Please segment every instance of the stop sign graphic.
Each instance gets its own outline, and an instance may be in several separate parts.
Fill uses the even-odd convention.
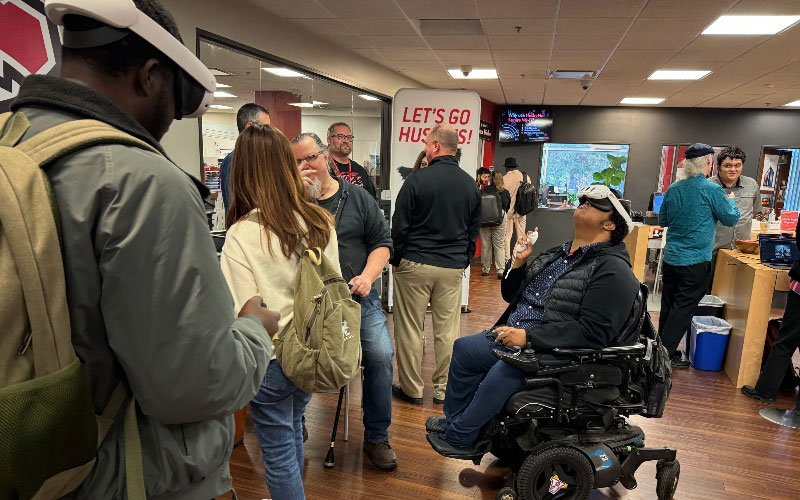
[[[0,101],[9,99],[16,95],[22,79],[31,74],[47,74],[55,65],[55,58],[47,21],[44,14],[22,0],[0,0]]]

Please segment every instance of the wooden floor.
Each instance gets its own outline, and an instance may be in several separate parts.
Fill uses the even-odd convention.
[[[673,372],[673,388],[664,417],[660,419],[633,418],[634,423],[644,428],[647,446],[675,446],[681,465],[681,478],[675,498],[679,500],[757,499],[800,500],[800,431],[771,424],[758,415],[761,404],[741,395],[722,372],[712,373],[689,369]],[[469,462],[443,458],[432,450],[425,439],[424,422],[429,415],[441,415],[441,407],[433,405],[430,383],[433,367],[433,346],[429,340],[424,359],[425,403],[420,407],[394,401],[390,439],[399,459],[398,470],[387,473],[376,470],[361,452],[363,427],[361,423],[360,384],[352,383],[349,442],[342,441],[342,426],[335,449],[336,464],[334,469],[324,469],[322,463],[328,449],[337,396],[333,394],[314,395],[306,413],[310,437],[305,448],[306,465],[304,477],[307,499],[494,499],[496,490],[512,482],[511,470],[496,465],[494,457],[486,455],[479,467]],[[263,480],[264,470],[257,441],[248,418],[245,444],[235,449],[231,459],[231,471],[240,500],[258,500],[271,498]],[[461,315],[462,336],[490,327],[506,306],[499,294],[499,282],[493,274],[482,278],[479,265],[472,268],[470,313]],[[629,492],[621,486],[593,491],[590,500],[612,499],[655,500],[655,463],[648,462],[637,473],[639,488]],[[777,407],[790,408],[794,405],[795,392],[779,396]],[[431,340],[429,315],[426,319],[426,337]]]

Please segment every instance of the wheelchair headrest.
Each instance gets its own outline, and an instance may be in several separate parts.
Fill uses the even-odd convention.
[[[644,322],[645,317],[647,314],[647,307],[648,289],[645,284],[640,283],[639,291],[636,296],[629,316],[621,329],[619,334],[614,340],[614,345],[625,345],[638,340],[638,335]]]

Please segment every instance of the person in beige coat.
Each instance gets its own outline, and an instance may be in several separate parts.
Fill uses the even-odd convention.
[[[505,235],[505,261],[509,260],[511,256],[511,242],[513,234],[516,232],[517,237],[526,234],[526,216],[517,214],[515,210],[515,205],[517,193],[520,186],[524,179],[523,173],[518,170],[517,159],[513,157],[509,157],[505,159],[503,167],[506,169],[506,173],[503,177],[503,182],[510,195],[511,204],[510,208],[506,214]]]

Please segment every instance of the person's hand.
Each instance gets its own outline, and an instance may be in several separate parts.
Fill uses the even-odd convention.
[[[735,195],[734,192],[730,192],[727,196],[728,199],[735,199]]]
[[[350,294],[357,294],[362,297],[366,297],[371,292],[372,282],[367,278],[362,275],[360,275],[353,278],[350,282],[351,287]]]
[[[515,244],[514,249],[514,260],[512,264],[512,268],[518,268],[525,264],[526,260],[531,254],[533,249],[533,245],[529,242],[528,236],[534,232],[530,230],[527,234],[519,238]],[[517,251],[517,247],[523,245],[526,247],[523,251]],[[536,227],[534,231],[538,232],[538,227]]]
[[[502,326],[493,330],[494,333],[498,333],[495,341],[503,344],[507,347],[524,347],[527,343],[526,331],[523,329],[515,328],[507,326]]]
[[[238,315],[240,317],[248,315],[254,316],[261,321],[263,326],[270,335],[273,335],[278,332],[278,322],[281,316],[277,311],[272,311],[266,308],[264,305],[262,297],[258,296],[254,296],[245,303]]]
[[[302,180],[306,186],[312,185],[315,173],[314,168],[309,165],[305,162],[299,168],[300,175]]]

